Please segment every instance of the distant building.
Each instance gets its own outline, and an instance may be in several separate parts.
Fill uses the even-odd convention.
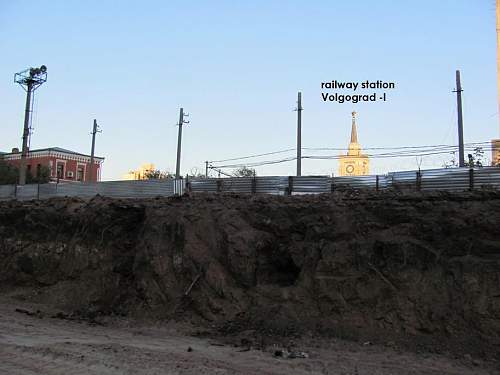
[[[27,169],[33,176],[37,176],[37,172],[43,166],[50,168],[50,178],[54,181],[78,181],[82,182],[89,181],[100,181],[101,177],[101,168],[104,158],[102,157],[94,157],[94,167],[92,171],[92,176],[90,176],[90,165],[91,156],[57,147],[43,149],[29,150],[27,158]],[[0,153],[0,159],[9,164],[20,167],[21,153],[16,147],[9,153]]]
[[[356,112],[352,112],[352,123],[350,144],[349,145],[347,155],[340,155],[339,164],[339,176],[354,176],[369,175],[369,157],[363,154],[361,148],[360,144],[358,143],[356,121]]]
[[[496,139],[491,141],[492,151],[492,165],[495,166],[500,166],[500,139]]]
[[[149,173],[156,171],[155,166],[153,163],[146,163],[136,170],[133,170],[124,175],[123,178],[126,180],[143,180],[148,178]]]

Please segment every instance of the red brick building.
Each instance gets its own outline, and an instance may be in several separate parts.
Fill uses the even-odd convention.
[[[27,169],[32,175],[36,176],[39,169],[43,166],[47,166],[51,172],[50,176],[52,181],[100,181],[101,177],[101,168],[104,158],[102,157],[94,157],[94,168],[90,177],[90,156],[57,147],[42,149],[30,150],[27,159]],[[11,153],[0,153],[0,159],[17,167],[20,165],[21,153],[18,149],[13,149]]]

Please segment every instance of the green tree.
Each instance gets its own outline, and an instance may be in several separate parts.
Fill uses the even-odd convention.
[[[19,174],[19,169],[16,167],[1,160],[0,161],[0,184],[16,184],[18,180]],[[50,182],[50,168],[47,166],[41,166],[37,171],[37,175],[33,176],[33,175],[28,169],[26,172],[26,184],[32,184],[39,183],[41,184]]]
[[[47,183],[50,181],[51,169],[47,166],[40,166],[40,167],[37,171],[37,173],[34,177],[31,172],[27,172],[27,183],[41,183],[39,184]]]
[[[5,163],[4,161],[0,160],[0,183],[1,185],[10,184],[16,184],[17,182],[19,173],[18,168],[9,164]]]

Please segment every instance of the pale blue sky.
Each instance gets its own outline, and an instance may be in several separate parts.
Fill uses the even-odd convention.
[[[296,114],[293,110],[298,89],[303,92],[303,147],[346,147],[349,141],[350,113],[354,108],[359,114],[359,141],[365,147],[412,145],[456,144],[456,117],[454,89],[455,69],[461,69],[464,92],[465,142],[487,141],[498,136],[495,17],[494,0],[352,1],[72,1],[23,1],[0,0],[0,151],[20,147],[25,93],[13,81],[13,74],[30,66],[48,65],[48,82],[37,91],[32,148],[58,146],[89,154],[91,122],[96,118],[104,131],[97,138],[97,154],[105,157],[103,179],[119,179],[123,174],[145,162],[153,162],[160,169],[175,170],[178,111],[182,105],[189,114],[191,123],[184,130],[182,170],[184,174],[195,168],[204,171],[204,161],[272,151],[294,147],[296,134]],[[378,80],[394,81],[397,85],[386,103],[347,104],[323,103],[319,83],[333,79],[345,81]],[[416,161],[412,159],[377,159],[372,161],[372,173],[381,173],[397,169],[415,169]],[[303,160],[303,174],[337,174],[337,162]],[[259,174],[295,174],[295,161],[256,169]],[[423,160],[423,167],[439,167],[443,160],[428,157]]]

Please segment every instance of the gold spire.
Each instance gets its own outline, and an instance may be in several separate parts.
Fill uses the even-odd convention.
[[[355,117],[357,113],[354,110],[352,113],[352,125],[351,134],[351,138],[350,142],[353,143],[358,143],[357,136],[356,121],[356,117]]]

